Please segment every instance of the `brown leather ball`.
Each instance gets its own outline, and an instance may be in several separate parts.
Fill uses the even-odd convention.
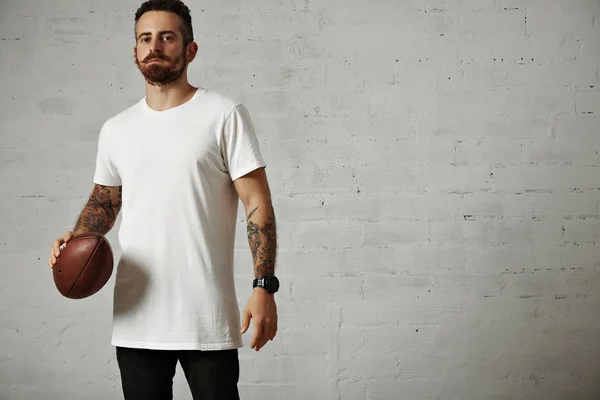
[[[53,269],[53,276],[56,287],[63,296],[73,299],[80,299],[88,297],[96,293],[105,285],[112,275],[114,261],[111,245],[103,235],[97,233],[89,232],[73,236],[62,248]]]

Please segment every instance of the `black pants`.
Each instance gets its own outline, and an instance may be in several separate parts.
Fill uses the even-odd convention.
[[[238,349],[213,351],[185,350],[157,350],[116,347],[117,360],[121,375],[123,391],[125,400],[173,400],[173,378],[175,374],[178,360],[183,370],[194,400],[240,400],[237,385],[239,377],[239,362]]]

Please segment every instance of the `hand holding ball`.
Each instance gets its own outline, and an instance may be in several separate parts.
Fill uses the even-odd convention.
[[[112,275],[113,267],[113,253],[110,244],[102,234],[91,232],[76,235],[60,246],[60,256],[56,258],[56,262],[53,267],[53,276],[56,287],[63,296],[73,299],[80,299],[88,297],[98,292],[107,282]]]

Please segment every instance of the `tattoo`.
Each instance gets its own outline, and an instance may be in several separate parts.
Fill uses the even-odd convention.
[[[257,206],[255,209],[250,212],[248,216],[248,220],[250,220],[253,215],[259,207]]]
[[[91,195],[75,226],[74,231],[95,232],[105,235],[112,227],[116,219],[116,216],[121,206],[122,192],[122,187],[119,188],[118,200],[113,204],[111,197],[111,191],[108,187],[100,185],[95,185]]]
[[[115,215],[117,215],[122,205],[122,186],[119,186],[118,195],[118,197],[114,204],[112,204],[113,209],[115,213]]]
[[[258,250],[260,246],[261,242],[260,241],[260,237],[259,226],[253,222],[249,220],[247,228],[248,238],[249,242],[254,263],[255,265],[258,255]]]
[[[273,209],[271,205],[270,215],[267,216],[266,221],[262,226],[250,220],[259,207],[257,207],[249,213],[248,218],[247,230],[249,243],[255,267],[255,273],[256,277],[274,274],[277,245],[276,226]]]

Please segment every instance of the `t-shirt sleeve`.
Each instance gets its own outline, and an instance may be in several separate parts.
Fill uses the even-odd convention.
[[[233,181],[246,174],[258,168],[266,167],[260,150],[258,141],[255,133],[254,126],[249,113],[244,105],[238,104],[232,111],[225,122],[222,133],[221,150],[223,161],[232,180]]]
[[[112,158],[111,157],[112,155],[110,149],[111,148],[110,139],[108,135],[107,123],[105,123],[102,128],[98,140],[98,146],[96,160],[96,164],[94,176],[94,183],[107,186],[121,186],[122,182]]]

